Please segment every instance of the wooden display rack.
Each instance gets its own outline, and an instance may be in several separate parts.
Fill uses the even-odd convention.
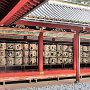
[[[5,85],[5,82],[10,81],[21,80],[25,80],[40,79],[47,78],[58,77],[56,78],[61,77],[65,77],[76,76],[77,79],[78,77],[77,78],[78,65],[77,67],[78,63],[77,65],[78,57],[78,37],[79,39],[78,33],[74,32],[76,33],[66,32],[57,32],[53,31],[39,30],[35,31],[37,30],[26,29],[22,29],[10,28],[5,28],[1,27],[0,30],[0,35],[15,36],[38,36],[38,71],[30,71],[32,72],[28,71],[30,72],[26,71],[22,72],[23,71],[17,72],[4,72],[0,73],[0,82],[3,82]],[[73,69],[65,69],[61,70],[63,69],[53,70],[44,70],[43,67],[43,46],[44,40],[43,42],[44,37],[52,37],[56,38],[57,37],[62,38],[60,37],[67,38],[73,38],[74,55]],[[83,68],[85,69],[81,69],[80,72],[80,76],[86,75],[90,75],[90,68]],[[82,39],[83,38],[87,38],[89,36],[87,35],[81,34]]]

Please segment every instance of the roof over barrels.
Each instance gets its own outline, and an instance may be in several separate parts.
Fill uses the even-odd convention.
[[[60,2],[54,3],[47,1],[49,2],[47,2],[39,7],[35,10],[30,13],[26,16],[21,19],[21,20],[30,21],[37,21],[46,22],[55,23],[53,22],[57,23],[62,23],[62,22],[66,23],[64,22],[68,23],[83,24],[89,24],[90,22],[90,7],[86,6],[78,5],[68,3]]]

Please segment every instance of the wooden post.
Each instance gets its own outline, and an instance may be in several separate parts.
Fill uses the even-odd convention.
[[[76,82],[79,82],[80,80],[80,34],[81,33],[77,32],[76,33],[74,36],[74,69],[76,73]]]
[[[43,72],[43,32],[40,32],[38,39],[39,40],[38,47],[38,60],[39,72]]]

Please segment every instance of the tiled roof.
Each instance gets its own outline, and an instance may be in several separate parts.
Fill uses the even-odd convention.
[[[90,10],[89,9],[85,9],[73,7],[65,5],[59,4],[54,4],[46,2],[46,3],[30,13],[30,14],[23,18],[22,19],[29,21],[40,21],[44,22],[42,21],[46,22],[50,22],[51,24],[51,22],[55,23],[53,22],[57,23],[61,23],[62,21],[70,23],[74,22],[72,23],[89,24],[90,22]]]

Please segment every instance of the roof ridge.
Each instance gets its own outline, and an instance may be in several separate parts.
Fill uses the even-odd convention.
[[[90,24],[90,8],[89,10],[87,9],[83,9],[75,7],[69,7],[71,6],[64,4],[60,4],[58,7],[56,3],[56,5],[52,4],[50,6],[50,2],[48,5],[48,2],[44,4],[43,5],[32,12],[26,17],[22,18],[25,20],[25,19],[29,21],[45,22],[50,23],[63,23],[68,24],[66,23],[71,24],[72,23],[76,25],[77,25],[81,24],[85,26]]]

